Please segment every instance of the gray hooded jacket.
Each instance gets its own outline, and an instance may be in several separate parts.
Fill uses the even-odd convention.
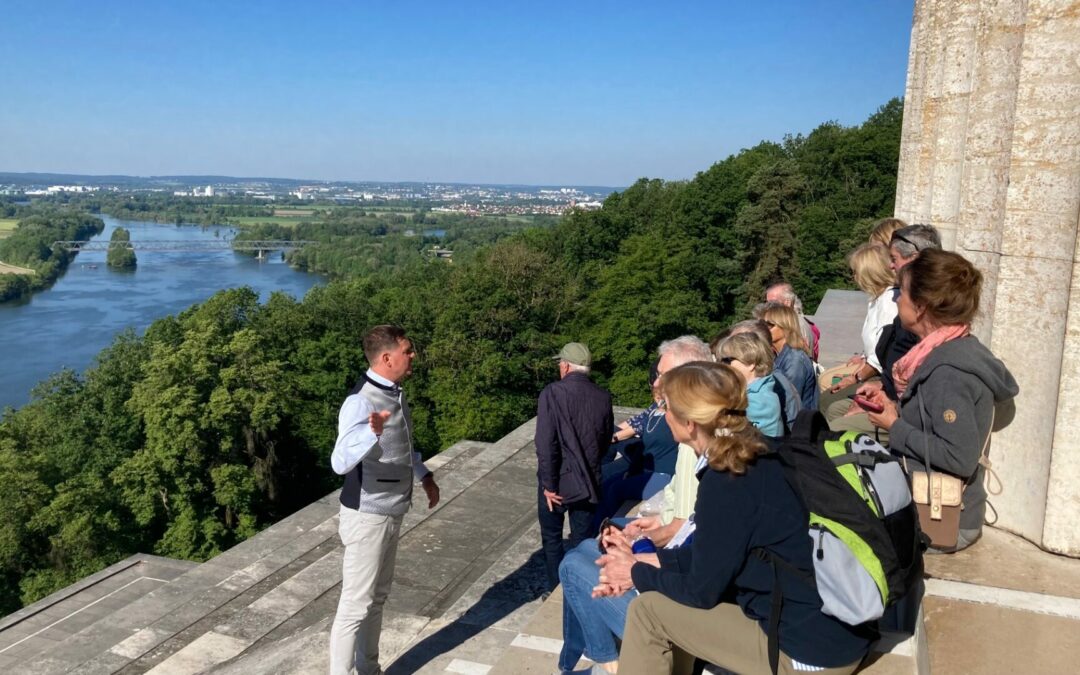
[[[931,467],[966,481],[960,527],[965,530],[979,530],[983,524],[986,502],[984,470],[979,461],[984,442],[991,429],[994,406],[1010,400],[1018,394],[1020,388],[1006,366],[973,336],[948,342],[934,349],[914,374],[901,399],[900,417],[890,430],[890,448],[893,453],[907,457],[909,468],[922,469],[925,465],[925,456],[929,453]],[[925,407],[925,424],[921,411]]]

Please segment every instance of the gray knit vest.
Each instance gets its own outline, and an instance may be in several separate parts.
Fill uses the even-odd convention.
[[[376,444],[359,464],[346,475],[340,498],[341,503],[347,507],[374,514],[398,516],[405,514],[410,507],[413,481],[412,456],[413,449],[410,411],[400,390],[392,391],[364,378],[354,393],[367,399],[374,411],[390,411],[391,415],[385,424],[383,431]]]

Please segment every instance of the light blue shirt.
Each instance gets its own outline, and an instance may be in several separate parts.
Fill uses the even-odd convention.
[[[747,385],[748,404],[747,419],[766,436],[775,437],[783,436],[784,430],[779,399],[775,392],[775,381],[771,373],[753,381]]]
[[[370,427],[369,418],[374,411],[369,401],[359,393],[347,397],[340,410],[338,424],[338,434],[331,458],[331,464],[334,471],[340,475],[346,474],[362,461],[375,445],[378,438]],[[414,452],[412,465],[415,478],[420,481],[429,471],[423,463],[419,452]],[[387,386],[396,386],[394,383],[369,369],[366,375],[374,381]]]

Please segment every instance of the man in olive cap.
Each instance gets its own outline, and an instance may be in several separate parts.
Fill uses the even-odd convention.
[[[600,464],[610,442],[614,428],[611,395],[590,380],[591,355],[584,343],[570,342],[553,358],[558,361],[560,379],[546,386],[539,396],[535,438],[538,461],[538,514],[550,591],[559,584],[558,568],[564,554],[562,534],[565,516],[570,516],[570,548],[596,533],[591,531],[593,514],[600,498]]]

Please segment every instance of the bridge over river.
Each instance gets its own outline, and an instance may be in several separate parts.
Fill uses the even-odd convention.
[[[153,240],[131,241],[55,241],[52,247],[74,252],[83,251],[108,251],[114,248],[130,249],[136,251],[218,251],[223,250],[252,251],[290,250],[317,242],[306,240],[254,240],[217,239],[213,240]]]

